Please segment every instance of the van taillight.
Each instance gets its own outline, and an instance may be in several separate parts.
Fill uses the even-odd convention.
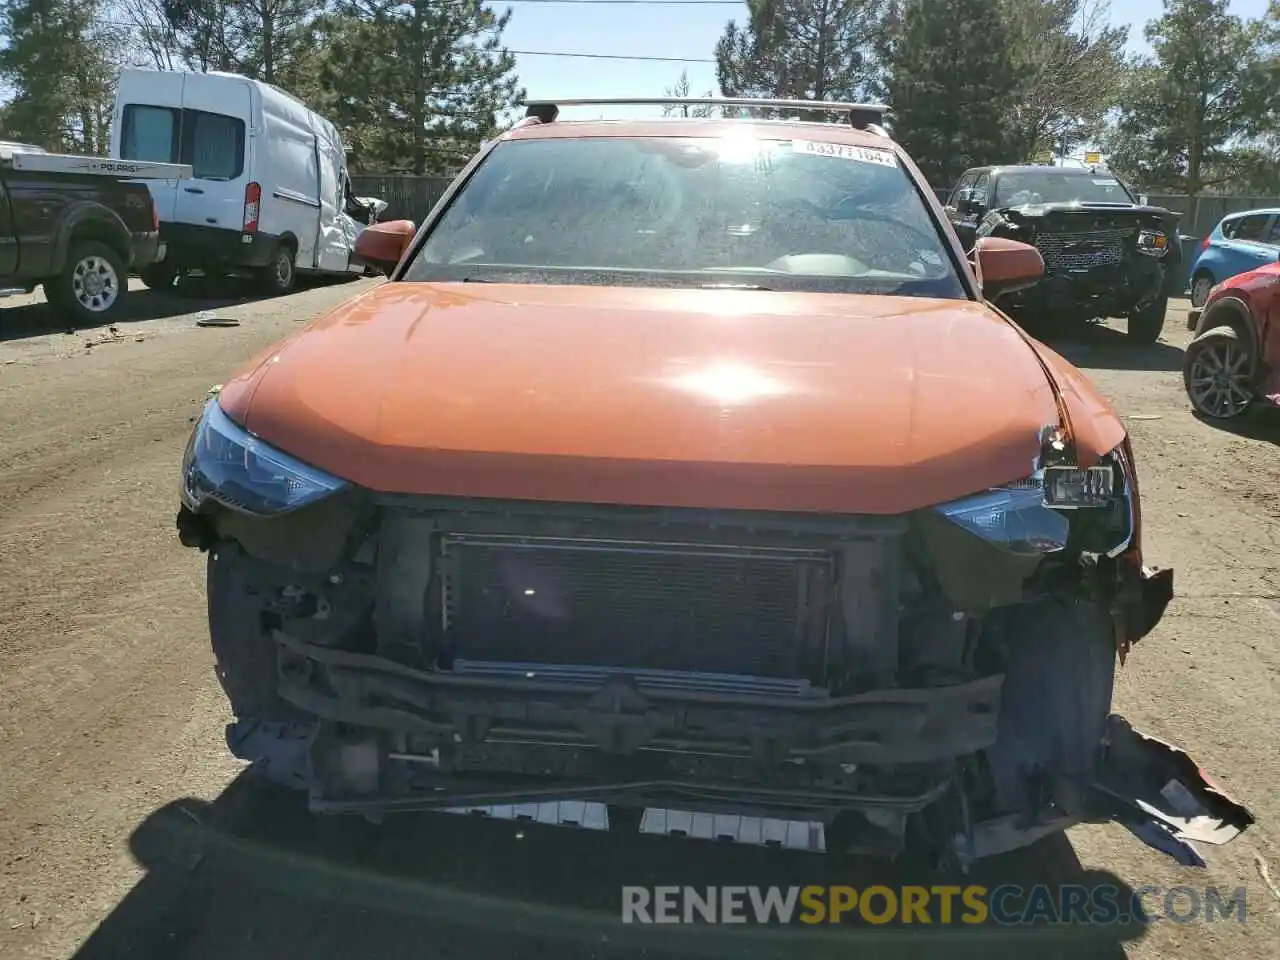
[[[246,185],[245,194],[242,233],[247,234],[257,233],[261,195],[261,186],[255,182],[251,182]]]
[[[154,200],[152,201],[153,223],[153,231],[159,232],[160,220],[158,213],[158,208]]]
[[[1210,245],[1211,239],[1211,235],[1206,235],[1203,239],[1199,249],[1203,250],[1207,249]]]

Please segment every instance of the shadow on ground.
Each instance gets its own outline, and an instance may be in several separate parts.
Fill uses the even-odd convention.
[[[1280,446],[1280,409],[1267,404],[1259,403],[1238,418],[1227,420],[1212,419],[1192,410],[1194,417],[1210,427],[1248,439],[1257,440]]]
[[[1123,958],[1122,943],[1142,936],[1135,925],[1063,928],[944,925],[804,927],[624,925],[620,921],[621,885],[749,885],[979,883],[993,889],[1000,884],[1114,886],[1121,905],[1129,903],[1133,891],[1112,874],[1085,872],[1064,837],[1053,838],[1023,852],[982,862],[971,877],[910,876],[904,869],[872,861],[841,862],[818,854],[645,836],[608,834],[444,814],[392,817],[378,827],[356,818],[312,817],[305,812],[305,799],[243,776],[213,803],[179,800],[153,813],[131,836],[131,849],[147,874],[79,950],[76,959],[131,957],[235,960],[432,957],[436,960],[497,960],[501,958],[640,958],[670,960],[697,957],[845,958],[867,949],[879,957],[983,958]]]
[[[1144,371],[1182,371],[1183,350],[1167,343],[1139,344],[1129,341],[1124,332],[1097,323],[1079,324],[1069,331],[1037,329],[1029,325],[1026,330],[1080,368]]]
[[[8,307],[0,299],[0,343],[61,332],[76,334],[139,322],[226,308],[268,299],[269,295],[259,294],[250,281],[227,277],[207,279],[194,278],[163,292],[142,287],[131,289],[117,313],[109,319],[97,324],[71,326],[67,315],[44,302]],[[359,279],[354,274],[349,278],[299,278],[298,290]]]

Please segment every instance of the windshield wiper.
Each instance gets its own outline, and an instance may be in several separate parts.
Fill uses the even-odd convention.
[[[770,291],[773,289],[763,285],[747,283],[714,283],[710,284],[701,284],[700,289],[716,289],[739,290],[764,291]]]

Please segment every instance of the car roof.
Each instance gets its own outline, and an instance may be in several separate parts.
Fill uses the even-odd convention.
[[[506,132],[500,139],[513,140],[621,137],[656,138],[681,137],[720,138],[728,136],[747,136],[762,139],[808,140],[870,147],[900,152],[892,139],[843,124],[786,120],[737,119],[729,118],[681,118],[632,120],[590,120],[521,124]]]
[[[1280,214],[1280,208],[1272,207],[1266,208],[1259,208],[1240,211],[1236,211],[1226,214],[1222,217],[1220,222],[1242,218],[1246,216],[1259,215],[1275,215]]]

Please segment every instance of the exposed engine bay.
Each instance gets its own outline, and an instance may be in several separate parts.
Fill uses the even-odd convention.
[[[591,799],[628,811],[652,806],[823,821],[831,849],[893,856],[912,846],[960,863],[1020,846],[1077,821],[1115,819],[1187,863],[1199,859],[1185,839],[1235,836],[1253,818],[1183,767],[1181,752],[1143,737],[1109,711],[1116,657],[1153,628],[1172,595],[1172,575],[1138,566],[1127,444],[1090,475],[1108,504],[1102,509],[1045,511],[1049,479],[1001,488],[1003,532],[992,533],[989,495],[902,516],[819,516],[408,497],[347,488],[291,512],[259,517],[216,497],[183,506],[177,519],[182,542],[209,552],[210,627],[220,677],[238,721],[227,732],[234,753],[309,791],[312,810],[364,814],[557,799]]]
[[[1084,318],[1122,317],[1162,304],[1162,298],[1180,293],[1182,256],[1177,241],[1178,216],[1163,208],[1080,203],[1051,203],[998,208],[989,212],[978,227],[977,237],[1002,237],[1030,244],[1039,248],[1045,263],[1045,278],[1033,287],[1002,298],[999,305],[1015,317],[1047,315]]]

